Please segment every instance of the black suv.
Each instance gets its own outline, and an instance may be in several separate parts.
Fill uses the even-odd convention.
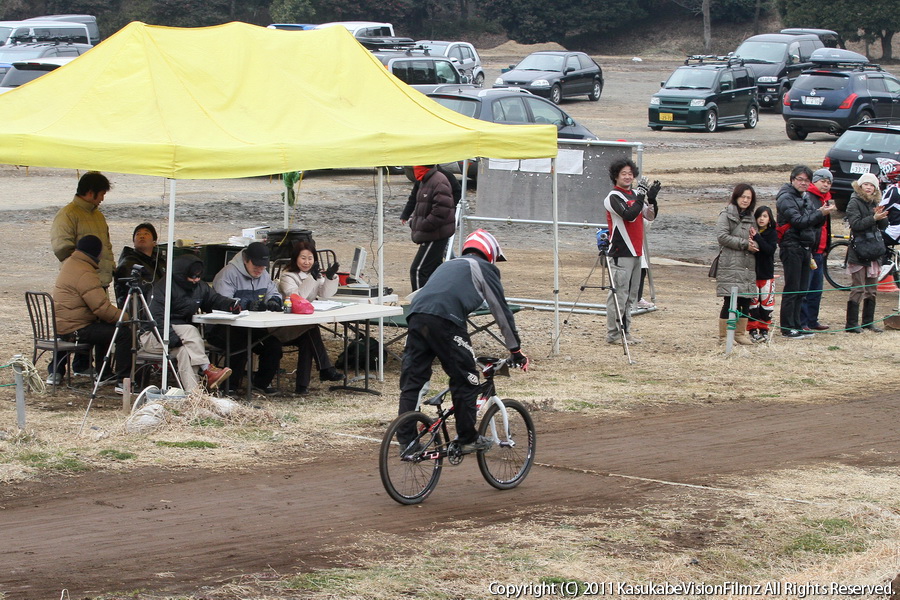
[[[871,173],[883,180],[881,176],[882,171],[878,163],[878,159],[891,159],[900,161],[900,117],[876,119],[856,125],[850,126],[836,141],[823,160],[823,166],[833,172],[833,185],[831,190],[836,199],[836,205],[841,210],[845,209],[848,198],[852,191],[852,182],[858,179],[862,174]]]
[[[759,103],[761,107],[770,107],[780,112],[784,96],[800,73],[811,66],[809,60],[813,51],[824,46],[819,36],[810,34],[803,35],[781,34],[761,34],[746,39],[733,54],[742,58],[755,75],[758,88]]]
[[[814,52],[810,60],[816,66],[799,76],[782,104],[787,137],[793,140],[804,140],[809,132],[825,132],[837,136],[852,125],[874,118],[900,117],[900,81],[860,54],[842,49],[823,48]]]
[[[747,128],[755,128],[758,122],[759,110],[756,86],[753,75],[740,59],[734,57],[698,56],[687,57],[684,65],[676,69],[662,85],[662,89],[651,97],[648,113],[648,126],[657,132],[664,127],[684,127],[715,132],[720,126],[742,124]]]

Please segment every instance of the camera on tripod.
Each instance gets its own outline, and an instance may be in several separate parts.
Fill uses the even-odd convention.
[[[608,249],[610,245],[609,232],[608,228],[601,228],[597,230],[596,235],[597,247],[600,252],[605,254]]]
[[[129,286],[136,287],[140,287],[140,284],[144,282],[149,282],[148,276],[151,275],[146,267],[138,264],[132,266],[131,272],[129,277],[119,278],[119,281],[128,282]]]

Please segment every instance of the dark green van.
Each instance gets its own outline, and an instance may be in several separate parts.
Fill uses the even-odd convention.
[[[698,129],[713,132],[722,126],[743,124],[747,128],[753,128],[758,124],[759,110],[756,82],[752,73],[739,58],[712,56],[692,56],[687,58],[684,65],[676,69],[662,85],[662,89],[651,97],[648,113],[649,127],[657,132],[664,127]]]

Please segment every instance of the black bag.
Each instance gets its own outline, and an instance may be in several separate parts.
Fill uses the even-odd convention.
[[[719,253],[712,262],[708,274],[709,277],[714,278],[717,276],[717,272],[720,258],[721,254],[721,249]]]
[[[354,340],[348,344],[346,351],[342,351],[338,356],[335,362],[336,367],[346,372],[357,369],[365,369],[365,346],[363,340]],[[377,367],[379,345],[377,340],[372,337],[368,338],[369,354],[369,371],[374,371]]]
[[[866,262],[880,259],[886,252],[886,248],[883,237],[880,232],[866,232],[858,235],[854,234],[851,238],[851,246],[859,260]]]

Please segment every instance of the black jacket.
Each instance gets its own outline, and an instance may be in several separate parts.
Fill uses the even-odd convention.
[[[813,205],[812,201],[804,196],[788,182],[780,188],[776,196],[777,218],[777,224],[780,231],[786,225],[791,225],[784,230],[779,243],[782,248],[812,248],[818,244],[821,228],[825,221],[825,215]]]
[[[760,250],[754,254],[755,260],[756,280],[769,280],[774,278],[774,255],[778,245],[777,232],[774,226],[770,226],[761,232],[757,232],[753,238]]]
[[[173,286],[170,315],[170,325],[192,324],[193,315],[199,311],[208,312],[215,310],[229,311],[234,303],[234,299],[223,296],[214,291],[208,283],[201,280],[196,283],[188,281],[186,276],[195,263],[201,264],[199,271],[202,272],[202,260],[193,255],[183,255],[174,260],[172,278]],[[163,327],[166,290],[166,281],[164,277],[153,285],[153,296],[150,302],[151,315],[159,328]],[[169,337],[171,347],[181,346],[181,339],[170,326]],[[150,326],[144,326],[144,331],[148,330]]]
[[[129,282],[122,279],[131,279],[132,266],[139,265],[145,268],[140,287],[149,303],[153,283],[165,276],[166,255],[155,248],[150,256],[144,254],[126,246],[120,254],[117,267],[114,273],[114,288],[117,304],[120,308],[129,290]]]

